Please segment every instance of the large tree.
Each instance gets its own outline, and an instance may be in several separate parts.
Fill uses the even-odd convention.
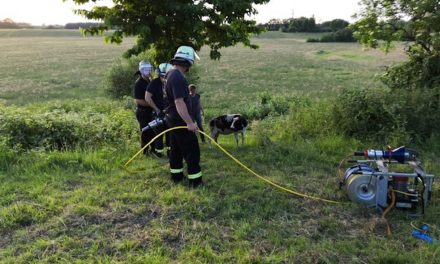
[[[126,58],[150,49],[153,62],[157,63],[165,61],[172,57],[178,46],[183,45],[191,45],[197,50],[207,44],[210,48],[210,58],[219,59],[221,55],[219,51],[221,48],[241,43],[252,48],[258,47],[250,42],[250,35],[261,33],[262,29],[256,26],[256,22],[246,17],[256,13],[253,4],[265,4],[270,0],[131,0],[113,0],[114,5],[110,7],[98,5],[99,0],[72,0],[79,5],[91,2],[95,3],[94,7],[90,10],[78,8],[75,12],[89,19],[96,20],[104,22],[100,26],[84,29],[84,34],[99,35],[105,35],[106,41],[113,43],[121,43],[124,37],[131,36],[137,36],[136,45],[125,53]]]

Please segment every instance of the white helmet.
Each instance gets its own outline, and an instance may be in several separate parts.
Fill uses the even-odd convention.
[[[139,62],[139,71],[143,77],[150,77],[153,67],[149,61],[144,60]]]
[[[157,73],[157,75],[161,76],[159,77],[164,77],[169,70],[171,70],[172,66],[170,63],[161,63],[158,67],[156,71]]]
[[[186,46],[180,46],[177,50],[174,56],[174,58],[170,60],[170,63],[174,65],[175,64],[181,64],[185,66],[189,67],[193,65],[195,60],[199,60],[200,59],[192,47]]]

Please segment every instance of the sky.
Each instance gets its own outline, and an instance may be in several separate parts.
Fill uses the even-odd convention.
[[[250,17],[260,23],[265,23],[274,18],[278,18],[282,19],[302,16],[309,17],[314,16],[317,23],[339,18],[352,22],[351,16],[359,10],[358,4],[359,0],[336,0],[332,1],[328,0],[271,0],[268,4],[255,6],[260,14]],[[70,22],[83,22],[88,20],[71,12],[76,7],[71,0],[64,2],[61,0],[0,0],[0,20],[10,18],[16,22],[25,22],[34,25],[54,25],[56,24],[63,25]],[[101,0],[97,2],[101,4],[110,4],[112,0]],[[91,8],[89,4],[86,8]]]

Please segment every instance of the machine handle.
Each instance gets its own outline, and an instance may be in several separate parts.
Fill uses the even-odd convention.
[[[355,151],[354,154],[354,156],[365,156],[365,152],[363,151]]]

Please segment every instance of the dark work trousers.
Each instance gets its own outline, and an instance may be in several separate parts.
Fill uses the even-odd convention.
[[[168,149],[170,145],[169,140],[169,133],[165,133],[167,134],[162,135],[156,139],[154,143],[156,151],[160,153],[165,153]],[[163,125],[153,131],[156,133],[154,134],[157,135],[164,131],[168,128],[166,125]],[[163,140],[165,136],[165,148]]]
[[[183,159],[187,164],[188,179],[191,181],[197,180],[201,180],[202,175],[200,165],[200,150],[197,137],[195,133],[190,131],[186,129],[177,129],[169,132],[170,136],[170,147],[171,147],[169,160],[170,162],[170,170],[172,179],[176,181],[180,180],[183,176]],[[178,121],[168,120],[167,121],[169,127],[182,126],[187,126],[182,120]]]
[[[140,131],[145,127],[149,124],[148,123],[152,121],[152,110],[148,108],[144,109],[145,108],[137,108],[136,111],[136,117],[139,123],[140,129]],[[150,129],[141,134],[141,147],[143,148],[155,135],[154,131]],[[152,150],[156,149],[155,148],[154,144],[150,145],[150,149]],[[144,149],[143,153],[146,154],[148,150]]]
[[[204,132],[203,127],[202,116],[200,112],[198,113],[196,113],[194,117],[194,121],[196,122],[198,127],[200,131]],[[202,142],[205,142],[205,136],[201,133],[199,133],[200,137]]]

